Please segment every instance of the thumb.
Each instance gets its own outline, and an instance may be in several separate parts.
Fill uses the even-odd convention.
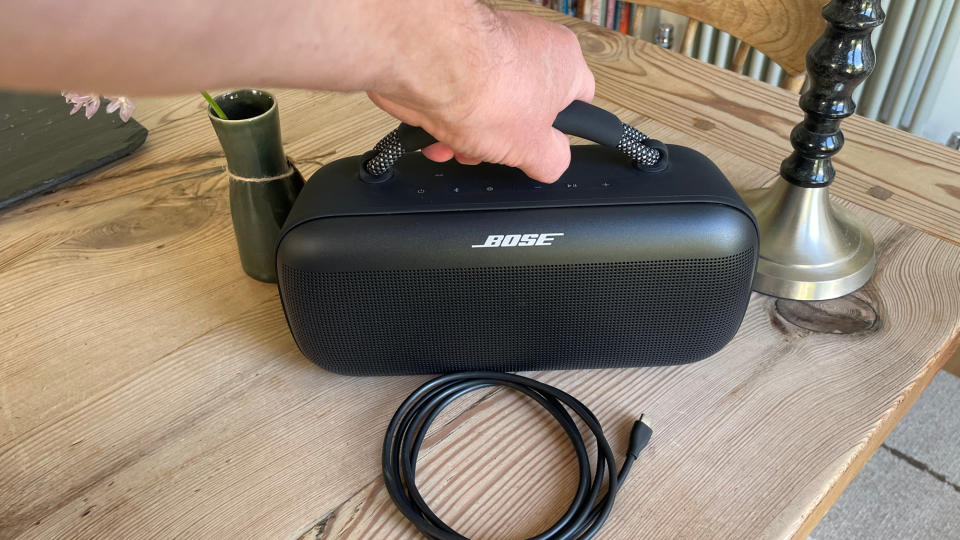
[[[529,146],[525,157],[517,166],[533,179],[546,183],[551,183],[557,180],[567,169],[571,159],[569,138],[557,129],[549,127],[533,140]]]

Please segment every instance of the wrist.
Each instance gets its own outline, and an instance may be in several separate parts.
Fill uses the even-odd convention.
[[[406,24],[398,25],[392,39],[395,48],[385,51],[386,57],[371,84],[367,89],[404,107],[418,111],[431,118],[434,113],[440,114],[446,121],[455,122],[458,115],[467,115],[473,103],[465,102],[464,97],[482,95],[487,87],[494,85],[501,72],[496,67],[512,55],[508,53],[509,31],[501,14],[474,0],[434,0],[431,6],[412,16]]]
[[[482,50],[488,46],[489,35],[496,26],[498,17],[492,9],[476,0],[420,0],[413,9],[408,3],[391,0],[353,0],[345,3],[313,0],[293,0],[293,7],[286,10],[282,23],[277,24],[289,38],[277,43],[275,30],[260,36],[253,60],[266,80],[265,85],[344,91],[365,91],[394,96],[436,96],[438,92],[457,95],[447,84],[461,82],[466,70],[460,65],[472,58],[483,60]]]

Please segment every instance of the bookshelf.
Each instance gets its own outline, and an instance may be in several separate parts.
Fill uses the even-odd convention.
[[[648,38],[647,27],[643,24],[644,10],[629,2],[618,0],[530,0],[535,4],[541,5],[571,16],[636,37]]]

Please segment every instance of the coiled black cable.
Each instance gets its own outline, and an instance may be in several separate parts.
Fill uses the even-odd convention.
[[[610,513],[617,492],[638,455],[653,433],[642,417],[633,426],[629,449],[618,474],[609,476],[606,493],[600,498],[602,483],[607,471],[617,471],[614,456],[595,415],[577,399],[554,387],[523,376],[496,372],[468,372],[441,376],[421,386],[404,401],[391,420],[384,441],[382,457],[382,469],[387,490],[400,511],[427,537],[433,539],[465,539],[431,511],[416,487],[416,464],[421,445],[432,422],[447,405],[468,392],[489,386],[505,386],[523,393],[539,403],[556,418],[572,442],[577,456],[580,473],[578,488],[571,504],[564,515],[553,525],[533,538],[540,540],[555,540],[590,539],[596,534]],[[595,473],[591,479],[589,458],[585,443],[573,419],[564,406],[581,417],[596,438],[598,460]]]

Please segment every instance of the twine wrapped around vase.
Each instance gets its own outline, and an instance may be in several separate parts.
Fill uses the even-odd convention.
[[[244,177],[228,172],[230,179],[245,182],[266,182],[285,179],[296,173],[296,171],[291,164],[290,169],[285,173],[278,175],[266,177]]]

